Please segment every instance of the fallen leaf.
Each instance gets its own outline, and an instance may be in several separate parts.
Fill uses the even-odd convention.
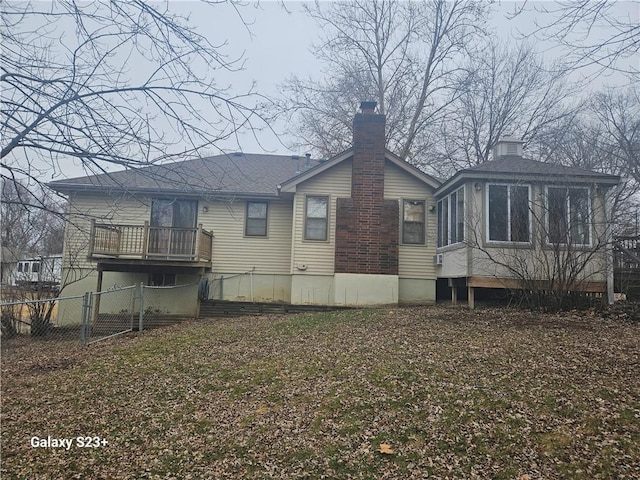
[[[394,452],[390,444],[386,443],[381,443],[380,445],[379,452],[383,454],[393,454]]]

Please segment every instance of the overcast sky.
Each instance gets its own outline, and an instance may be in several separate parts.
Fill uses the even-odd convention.
[[[317,61],[311,46],[320,36],[319,26],[303,12],[302,2],[260,0],[259,4],[251,1],[235,10],[230,4],[207,5],[194,1],[170,0],[169,10],[189,17],[189,21],[199,33],[206,35],[214,46],[225,44],[222,49],[232,58],[244,55],[245,66],[242,71],[230,73],[221,71],[219,84],[230,84],[236,93],[244,93],[255,83],[255,92],[269,96],[279,95],[278,85],[291,75],[319,79],[324,66]],[[515,40],[520,32],[529,33],[535,21],[542,18],[531,13],[518,16],[515,20],[507,20],[507,14],[514,11],[517,4],[513,2],[499,2],[489,26],[497,35]],[[257,132],[258,140],[247,134],[240,138],[241,149],[246,152],[263,152],[283,154],[302,154],[306,152],[292,151],[286,147],[288,124],[278,124],[273,126],[277,131],[282,133],[281,142],[269,131]],[[620,14],[630,16],[638,22],[640,3],[636,2],[619,2],[615,7],[620,9]],[[86,174],[78,164],[71,160],[62,167],[63,172],[55,174],[68,177],[81,176]],[[540,42],[535,47],[550,59],[560,54],[550,43]],[[231,142],[217,146],[222,150],[230,151],[237,150],[237,146]],[[599,87],[603,81],[616,82],[616,78],[599,78]],[[358,105],[353,105],[353,112],[357,111]],[[47,181],[53,178],[42,178]]]
[[[238,10],[249,25],[245,26],[234,9],[227,5],[216,6],[212,8],[188,1],[170,3],[171,8],[185,13],[191,11],[191,21],[216,44],[227,41],[226,49],[232,56],[243,54],[246,62],[244,71],[231,74],[227,80],[241,90],[246,89],[255,81],[257,92],[268,95],[278,95],[278,84],[291,75],[318,77],[322,72],[323,66],[314,57],[312,46],[320,34],[318,26],[303,11],[302,2],[261,1],[257,4],[252,2]],[[527,13],[510,20],[506,17],[517,8],[517,2],[502,2],[497,3],[490,27],[496,35],[515,41],[524,33],[531,32],[535,21],[544,19],[540,14]],[[244,152],[261,152],[265,146],[270,153],[301,154],[305,152],[292,152],[278,142],[270,132],[259,133],[260,145],[248,134],[241,139]],[[619,2],[617,6],[621,15],[629,15],[638,19],[640,8],[639,2]],[[535,47],[549,59],[562,54],[552,43],[538,42]],[[621,79],[601,77],[594,87],[601,86],[603,82],[616,83]],[[280,131],[286,133],[287,125],[276,125]],[[286,134],[281,138],[287,143]],[[358,106],[354,105],[354,113]]]

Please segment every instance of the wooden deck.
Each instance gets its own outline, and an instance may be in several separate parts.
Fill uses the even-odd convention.
[[[201,224],[196,228],[153,227],[147,222],[137,225],[100,224],[93,222],[90,240],[90,258],[99,259],[147,260],[177,262],[212,263],[212,250],[213,234],[203,229]]]

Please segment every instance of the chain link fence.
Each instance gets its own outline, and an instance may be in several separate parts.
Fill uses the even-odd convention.
[[[102,292],[88,292],[83,295],[63,297],[56,296],[55,292],[39,292],[15,289],[11,292],[3,291],[3,301],[0,305],[2,346],[3,352],[10,351],[11,347],[31,342],[44,341],[87,345],[130,332],[141,331],[197,317],[199,308],[199,285],[195,284],[166,287],[153,287],[140,284],[124,287],[118,287]]]

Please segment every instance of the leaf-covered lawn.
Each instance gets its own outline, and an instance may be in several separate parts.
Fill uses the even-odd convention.
[[[468,311],[454,308],[435,307],[220,319],[188,323],[83,348],[45,342],[9,348],[2,361],[2,479],[231,478],[416,478],[549,479],[640,478],[640,326],[586,315],[552,316],[504,309]],[[98,436],[109,441],[103,448],[34,448],[30,438],[60,437]]]

